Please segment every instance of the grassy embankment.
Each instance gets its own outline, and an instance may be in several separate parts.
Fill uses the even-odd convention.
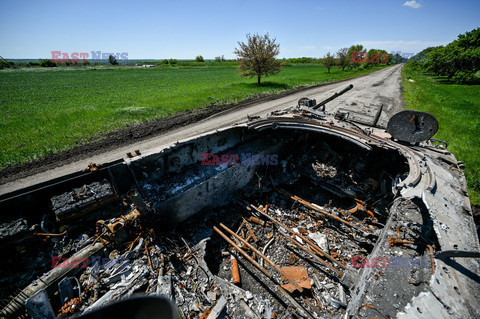
[[[262,79],[262,86],[256,86],[256,79],[249,79],[238,77],[234,66],[198,67],[135,68],[131,67],[73,68],[36,68],[0,71],[0,109],[2,117],[0,124],[0,168],[37,159],[53,153],[72,148],[104,133],[120,129],[132,124],[136,124],[164,117],[174,113],[210,105],[212,103],[222,104],[236,102],[256,95],[273,93],[303,85],[310,85],[352,77],[378,70],[381,66],[366,70],[342,71],[333,67],[329,75],[325,68],[315,64],[286,66],[278,75]]]
[[[460,85],[447,83],[444,78],[425,75],[415,70],[408,63],[404,68],[402,74],[403,80],[405,104],[405,108],[429,112],[439,120],[439,130],[435,137],[444,140],[449,144],[448,148],[457,158],[465,164],[465,172],[471,204],[480,205],[480,89],[480,85]]]

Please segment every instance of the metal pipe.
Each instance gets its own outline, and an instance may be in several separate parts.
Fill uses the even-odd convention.
[[[359,230],[357,227],[347,221],[346,221],[339,217],[329,213],[310,203],[302,199],[297,196],[292,196],[291,198],[310,208],[324,215],[341,222],[348,226],[357,230]]]
[[[258,224],[262,226],[266,225],[264,224],[266,223],[262,220],[261,220],[258,218],[251,216],[253,217],[251,217],[247,220],[253,223]]]
[[[233,283],[234,284],[238,286],[241,282],[239,268],[237,259],[231,253],[231,269],[232,273]]]
[[[292,278],[287,274],[277,265],[272,261],[264,255],[257,249],[252,245],[236,234],[227,227],[221,223],[220,222],[220,226],[223,228],[233,236],[237,239],[241,241],[243,243],[260,257],[263,259],[282,275],[294,286],[301,292],[303,292],[303,288]]]
[[[214,230],[231,245],[241,254],[268,277],[273,279],[273,277],[267,270],[262,267],[250,256],[238,246],[221,231],[215,226],[214,225]]]
[[[341,267],[344,268],[346,267],[330,255],[325,252],[319,247],[311,242],[311,241],[301,234],[295,232],[287,226],[269,215],[263,212],[252,204],[250,204],[251,207],[277,225],[286,229],[291,233],[297,236],[298,236],[307,243],[313,249],[323,257],[324,256]]]
[[[318,261],[323,265],[331,269],[341,278],[343,275],[343,273],[327,263],[323,260],[319,258],[315,252],[307,248],[302,245],[296,240],[292,238],[282,231],[278,230],[280,234],[281,234],[295,245],[306,252],[310,254]]]
[[[336,98],[341,95],[345,93],[353,88],[353,85],[351,84],[339,92],[334,94],[328,98],[326,99],[311,108],[315,110]]]
[[[246,226],[249,232],[251,237],[252,237],[255,242],[259,241],[258,240],[253,229],[249,226],[251,225],[246,224]]]

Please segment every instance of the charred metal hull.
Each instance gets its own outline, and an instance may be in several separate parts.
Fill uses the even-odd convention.
[[[334,317],[363,315],[367,317],[381,313],[386,316],[404,318],[451,318],[480,317],[480,304],[476,297],[480,292],[478,260],[470,258],[435,258],[434,252],[450,250],[479,251],[479,244],[468,198],[463,173],[453,155],[428,143],[413,145],[394,142],[382,131],[350,124],[330,118],[321,119],[292,114],[285,114],[240,124],[180,142],[168,148],[100,165],[94,170],[82,171],[0,197],[3,253],[13,257],[2,261],[2,289],[14,294],[14,299],[2,309],[2,316],[14,316],[24,313],[23,304],[29,295],[22,298],[7,289],[14,281],[21,290],[36,277],[22,275],[22,271],[38,275],[49,272],[52,251],[47,244],[33,244],[35,250],[45,250],[30,260],[24,254],[32,254],[28,246],[46,237],[50,240],[75,225],[80,228],[74,235],[82,234],[82,229],[96,225],[98,231],[90,236],[92,245],[104,239],[106,248],[113,242],[125,241],[108,226],[107,220],[127,213],[134,207],[143,214],[146,222],[161,233],[180,226],[213,210],[223,211],[239,202],[267,197],[268,206],[280,205],[274,199],[281,185],[291,185],[300,191],[309,182],[311,201],[332,198],[339,205],[327,211],[344,220],[343,225],[332,227],[355,242],[368,242],[368,248],[363,251],[360,264],[352,258],[355,249],[338,244],[339,250],[350,252],[342,258],[341,272],[326,271],[334,283],[340,283],[346,299],[339,304],[323,304],[335,310]],[[247,292],[230,284],[217,268],[219,261],[212,262],[211,249],[204,239],[217,236],[209,226],[210,232],[187,239],[192,247],[198,245],[197,264],[218,287],[217,295],[227,296],[235,291]],[[351,222],[339,212],[349,211],[341,205],[349,205],[355,201],[370,205],[375,217],[356,218]],[[396,257],[409,261],[419,258],[427,258],[428,268],[413,264],[396,267],[381,267],[371,262]],[[245,303],[260,317],[269,319],[276,306],[268,306],[256,291],[253,301]],[[295,306],[305,295],[283,310],[286,314],[295,308],[307,317],[316,310],[307,303]],[[58,283],[64,277],[76,275],[72,272],[65,272],[44,285],[52,299]],[[328,283],[314,283],[313,292],[337,295],[337,286],[333,288]],[[127,192],[136,188],[146,204],[144,210]],[[341,170],[353,186],[346,187],[337,177],[328,178]],[[234,316],[238,300],[231,300],[225,307]],[[39,262],[15,268],[17,258]],[[321,167],[321,174],[312,179],[311,167]],[[76,246],[63,254],[69,257],[81,248]],[[104,237],[110,230],[116,237]],[[256,268],[244,261],[244,268]],[[130,230],[121,236],[128,237],[134,231]],[[330,228],[330,222],[319,229]],[[120,225],[127,227],[131,220]],[[318,315],[330,316],[327,311]],[[151,256],[147,254],[153,271]]]

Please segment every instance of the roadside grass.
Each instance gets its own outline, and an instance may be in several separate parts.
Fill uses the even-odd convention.
[[[236,76],[235,66],[146,68],[131,67],[57,68],[32,68],[0,71],[0,110],[2,117],[0,124],[0,168],[30,161],[97,139],[101,139],[102,134],[163,117],[179,112],[207,106],[213,103],[222,104],[237,102],[253,96],[274,93],[304,85],[311,85],[363,75],[384,67],[378,66],[367,70],[345,71],[334,69],[328,74],[326,68],[319,65],[287,65],[282,72],[275,76],[263,78],[260,86],[256,85],[256,79],[249,79]]]
[[[404,92],[405,108],[428,112],[434,115],[439,121],[439,130],[435,137],[444,140],[449,144],[448,148],[457,158],[465,164],[465,172],[471,204],[480,206],[480,89],[480,85],[468,85],[446,84],[443,78],[426,75],[414,70],[408,63],[403,69],[402,73]],[[410,79],[416,82],[408,81]]]

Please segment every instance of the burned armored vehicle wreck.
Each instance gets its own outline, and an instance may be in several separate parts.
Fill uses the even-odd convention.
[[[454,318],[479,317],[479,266],[476,258],[479,245],[468,199],[461,164],[443,147],[435,145],[429,139],[436,131],[428,115],[411,111],[397,116],[388,132],[360,116],[343,112],[334,117],[323,113],[314,100],[302,99],[296,107],[177,143],[166,149],[131,154],[128,158],[100,165],[91,164],[86,170],[9,194],[1,198],[1,279],[2,317],[21,317],[27,314],[35,318],[86,316],[111,304],[138,296],[162,296],[169,299],[182,318],[373,318]]]

